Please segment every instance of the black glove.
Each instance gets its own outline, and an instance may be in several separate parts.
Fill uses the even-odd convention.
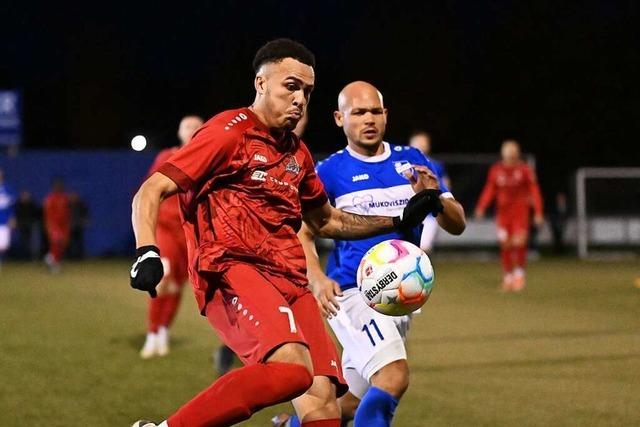
[[[160,282],[164,275],[163,266],[160,257],[160,251],[156,246],[151,245],[139,247],[136,251],[137,259],[132,266],[130,273],[130,283],[131,287],[142,291],[147,291],[153,299],[157,296],[156,287]]]
[[[422,223],[430,212],[435,218],[444,208],[440,199],[441,190],[427,189],[421,191],[413,196],[408,202],[401,216],[393,218],[394,227],[400,231],[407,232]]]

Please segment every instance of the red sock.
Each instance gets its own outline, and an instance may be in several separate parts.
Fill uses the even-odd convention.
[[[526,246],[520,246],[522,247],[518,247],[514,248],[514,252],[515,262],[516,266],[519,267],[524,268],[526,263],[526,256],[527,250]]]
[[[301,427],[340,427],[341,425],[341,420],[339,419],[330,419],[328,420],[320,420],[304,422],[301,425]]]
[[[50,251],[55,262],[58,263],[62,260],[63,253],[64,251],[64,247],[61,243],[57,242],[52,242],[51,245]]]
[[[156,333],[161,325],[162,327],[163,310],[167,296],[159,296],[155,298],[149,298],[148,311],[148,332]]]
[[[249,418],[254,413],[263,408],[290,400],[304,393],[312,385],[313,377],[305,367],[296,364],[273,362],[246,366],[240,369],[234,370],[218,379],[209,387],[183,406],[167,420],[170,427],[216,427],[229,426]]]
[[[501,248],[501,259],[503,270],[506,274],[512,271],[513,267],[513,263],[512,250],[509,248]]]
[[[159,324],[168,328],[171,324],[176,315],[180,300],[181,293],[172,294],[166,295],[162,308],[161,318]]]

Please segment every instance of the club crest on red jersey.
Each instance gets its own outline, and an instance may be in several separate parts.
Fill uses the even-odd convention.
[[[294,156],[290,156],[287,164],[284,171],[293,173],[295,175],[299,174],[301,168],[296,159]]]

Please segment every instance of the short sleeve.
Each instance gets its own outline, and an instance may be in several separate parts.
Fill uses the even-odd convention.
[[[228,131],[215,122],[206,124],[197,131],[190,142],[175,153],[157,170],[173,180],[183,192],[193,189],[196,185],[212,174],[219,174],[228,172],[235,153],[239,146],[237,132]]]
[[[303,211],[308,211],[320,207],[328,202],[328,198],[323,184],[315,170],[313,160],[310,153],[304,144],[301,142],[301,149],[304,153],[305,158],[303,164],[305,174],[300,184],[299,191],[300,198]]]

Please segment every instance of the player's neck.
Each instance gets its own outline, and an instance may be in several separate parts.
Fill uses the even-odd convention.
[[[379,144],[370,147],[361,145],[348,140],[348,144],[349,148],[358,154],[368,157],[372,157],[377,156],[383,154],[385,149],[382,140]]]
[[[269,121],[267,120],[267,116],[255,103],[247,108],[253,113],[263,126],[270,130],[268,131],[274,139],[279,142],[285,135],[286,132],[283,129],[275,128],[269,125]]]

